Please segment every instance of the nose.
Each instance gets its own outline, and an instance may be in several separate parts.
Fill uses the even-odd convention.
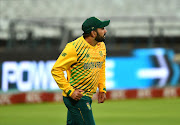
[[[107,31],[104,27],[104,33],[107,33]]]

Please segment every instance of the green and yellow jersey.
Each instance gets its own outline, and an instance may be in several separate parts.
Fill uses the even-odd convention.
[[[95,46],[91,46],[82,36],[73,41],[69,43],[68,43],[63,51],[60,55],[53,67],[51,73],[59,87],[59,88],[63,90],[63,96],[68,97],[66,96],[71,96],[75,89],[80,89],[84,90],[83,96],[88,96],[92,98],[94,92],[95,94],[98,86],[100,92],[105,92],[106,94],[105,77],[105,66],[106,52],[106,48],[104,42],[100,42]],[[63,70],[67,72],[67,80],[64,76]]]

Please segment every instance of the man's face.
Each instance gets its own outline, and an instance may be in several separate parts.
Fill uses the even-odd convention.
[[[96,33],[97,33],[97,37],[96,35],[95,39],[98,43],[99,42],[104,42],[105,40],[105,36],[107,32],[108,31],[104,28],[97,28]]]

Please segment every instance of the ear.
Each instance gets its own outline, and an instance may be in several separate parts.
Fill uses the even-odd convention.
[[[91,31],[91,35],[94,39],[97,35],[96,31],[92,30],[94,31]]]

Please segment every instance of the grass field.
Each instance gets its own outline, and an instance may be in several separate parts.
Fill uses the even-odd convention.
[[[94,101],[92,106],[95,120],[97,125],[180,125],[180,98],[176,99],[149,99],[129,100],[111,101],[107,101],[103,104],[98,104]],[[4,106],[0,106],[0,125],[66,125],[66,109],[63,103],[44,103],[42,104],[21,104]]]

